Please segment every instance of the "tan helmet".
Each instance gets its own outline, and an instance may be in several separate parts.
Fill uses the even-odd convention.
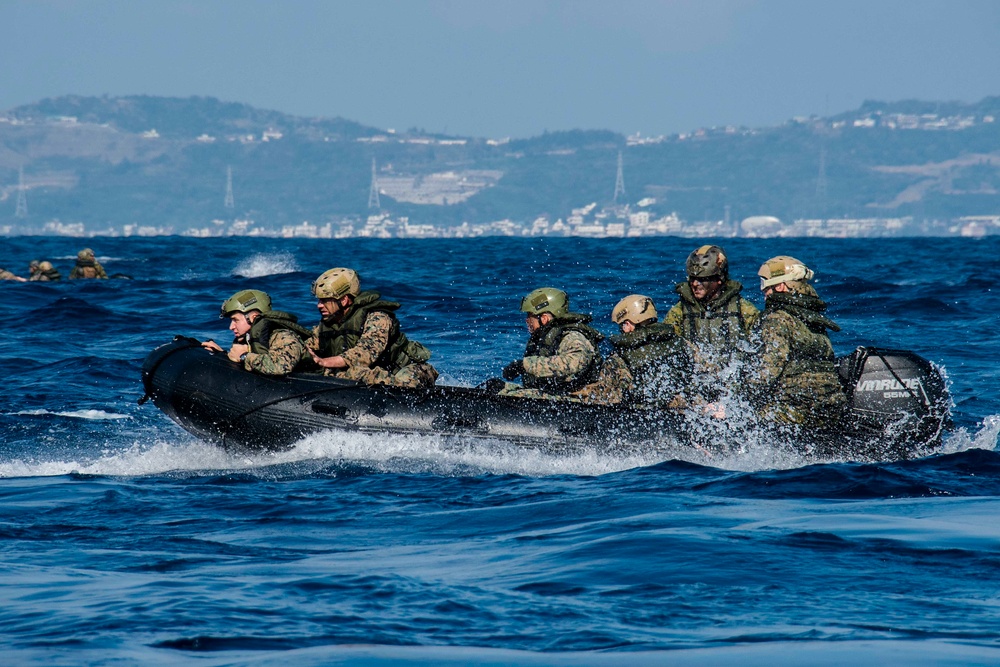
[[[78,252],[77,258],[83,260],[91,260],[95,259],[95,255],[93,250],[89,248],[85,248]]]
[[[267,293],[259,290],[247,289],[236,293],[222,304],[220,311],[220,318],[227,318],[238,312],[245,314],[255,310],[263,314],[271,312],[271,298]]]
[[[615,323],[620,325],[627,321],[637,325],[642,324],[651,320],[655,322],[658,316],[653,300],[649,297],[637,294],[632,294],[619,301],[612,311],[611,318]]]
[[[313,283],[311,289],[314,296],[319,299],[338,299],[346,295],[357,297],[360,293],[360,276],[352,269],[339,267],[330,269],[319,276]]]
[[[813,278],[814,272],[804,265],[801,261],[789,256],[776,256],[766,261],[759,269],[758,274],[761,279],[760,290],[784,283],[794,286],[805,283]]]
[[[29,263],[29,271],[35,272],[34,271],[40,268],[40,264],[39,260],[31,260]]]
[[[558,318],[565,317],[568,313],[568,296],[564,291],[549,287],[545,287],[534,290],[524,297],[521,302],[520,311],[535,315],[539,315],[547,312]]]
[[[715,245],[704,245],[690,253],[686,261],[686,270],[688,278],[707,278],[719,276],[724,280],[728,280],[728,260],[722,248]]]
[[[41,261],[38,266],[39,271],[49,271],[53,269],[52,263],[48,261]]]

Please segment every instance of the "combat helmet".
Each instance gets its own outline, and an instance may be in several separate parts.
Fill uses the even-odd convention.
[[[95,260],[95,255],[93,250],[89,248],[85,248],[78,252],[77,258],[81,260]]]
[[[690,253],[686,261],[686,270],[688,278],[707,278],[719,276],[724,280],[728,280],[728,259],[722,248],[715,245],[704,245]]]
[[[339,267],[327,270],[314,281],[311,287],[312,294],[318,299],[339,299],[347,295],[357,297],[360,293],[360,277],[355,270]]]
[[[29,261],[29,271],[34,271],[40,268],[40,261],[36,259]]]
[[[538,315],[548,312],[557,318],[562,318],[568,315],[569,311],[567,294],[561,290],[549,287],[545,287],[534,290],[524,297],[521,302],[520,310],[529,314]]]
[[[42,261],[38,264],[38,269],[41,271],[51,271],[53,268],[52,262],[46,260]]]
[[[761,279],[761,290],[783,283],[796,287],[803,285],[814,277],[814,272],[794,257],[786,256],[776,256],[766,261],[759,269],[758,274]]]
[[[259,290],[251,289],[247,289],[236,293],[222,304],[220,311],[220,318],[227,318],[238,312],[245,314],[255,310],[265,314],[271,312],[271,298],[267,293]]]
[[[648,296],[633,294],[622,299],[614,308],[611,315],[612,321],[621,326],[626,320],[638,325],[651,320],[655,321],[658,316],[653,300]]]

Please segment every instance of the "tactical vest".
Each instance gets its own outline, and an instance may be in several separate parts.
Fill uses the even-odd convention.
[[[716,298],[705,304],[695,298],[688,282],[676,284],[675,291],[679,294],[683,317],[681,325],[682,335],[685,339],[701,344],[728,355],[736,349],[739,341],[747,339],[746,331],[747,323],[741,307],[742,284],[728,279],[722,291]]]
[[[827,305],[819,298],[800,294],[773,292],[765,299],[765,312],[761,322],[771,313],[779,311],[786,312],[804,325],[806,330],[797,332],[798,344],[791,347],[789,359],[781,375],[785,378],[805,373],[825,373],[836,374],[835,355],[826,330],[840,331],[840,326],[822,314]]]
[[[80,278],[91,279],[97,278],[98,274],[94,260],[76,259],[75,275]]]
[[[676,374],[691,374],[691,360],[685,342],[678,337],[671,326],[661,323],[656,323],[638,328],[631,332],[613,336],[609,339],[613,349],[624,361],[637,382],[643,382],[645,376],[661,367],[668,366]]]
[[[400,307],[399,303],[382,300],[378,292],[363,291],[355,299],[345,319],[338,323],[321,322],[318,328],[318,341],[319,355],[325,357],[339,356],[357,345],[364,331],[364,325],[367,318],[371,313],[382,312],[389,316],[392,322],[386,346],[383,351],[371,366],[393,373],[410,364],[411,360],[406,351],[409,341],[401,331],[394,311]]]
[[[58,270],[54,268],[52,269],[42,271],[40,275],[37,279],[41,281],[57,281],[61,280],[61,275]]]
[[[285,312],[273,310],[258,317],[253,323],[247,335],[247,342],[252,352],[256,354],[266,354],[269,350],[269,346],[272,335],[279,330],[289,330],[298,337],[303,343],[313,334],[310,330],[298,324],[296,316]]]
[[[546,393],[563,394],[578,390],[589,384],[597,381],[602,361],[598,346],[604,336],[588,325],[592,318],[588,315],[571,313],[564,317],[553,321],[535,331],[530,337],[525,350],[524,357],[532,356],[549,357],[556,356],[562,339],[573,330],[584,335],[594,348],[595,353],[589,365],[570,382],[551,377],[538,377],[525,373],[521,379],[525,388],[538,389]]]

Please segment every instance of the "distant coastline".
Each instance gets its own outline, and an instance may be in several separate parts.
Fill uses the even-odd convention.
[[[643,238],[668,236],[684,238],[868,238],[957,237],[975,238],[1000,234],[1000,215],[968,216],[953,220],[916,221],[911,218],[847,218],[795,220],[788,224],[769,216],[757,216],[737,222],[717,221],[684,222],[674,214],[657,219],[627,210],[603,211],[590,218],[576,211],[565,220],[561,218],[551,221],[544,215],[527,224],[508,220],[443,227],[426,224],[412,224],[406,216],[395,220],[387,214],[372,215],[362,220],[344,220],[317,225],[309,222],[275,228],[256,225],[252,220],[240,219],[229,221],[215,220],[208,226],[181,231],[154,226],[126,225],[119,229],[89,230],[81,223],[67,225],[57,222],[46,223],[40,232],[9,226],[0,227],[0,236],[36,236],[81,238],[104,237],[146,237],[179,236],[198,238],[250,237],[265,238],[347,239],[351,238],[410,239],[510,237]]]
[[[471,238],[498,236],[646,237],[815,237],[986,236],[1000,233],[1000,96],[969,104],[953,102],[867,102],[858,109],[826,117],[801,117],[772,128],[713,127],[667,136],[623,135],[599,129],[550,132],[528,139],[456,137],[432,133],[375,128],[340,118],[302,118],[211,98],[111,97],[65,96],[0,113],[0,235],[111,236],[240,236],[330,238]]]

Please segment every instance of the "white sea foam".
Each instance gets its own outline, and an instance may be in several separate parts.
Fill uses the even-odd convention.
[[[123,450],[105,450],[93,460],[72,459],[48,461],[16,460],[0,463],[0,477],[64,475],[74,473],[91,475],[142,476],[183,473],[248,472],[271,478],[275,473],[274,467],[292,468],[297,475],[327,468],[332,464],[371,468],[377,471],[397,473],[428,473],[444,475],[517,474],[532,476],[563,475],[597,475],[651,465],[663,460],[663,455],[626,454],[583,450],[568,454],[557,454],[501,442],[487,443],[440,436],[365,433],[330,431],[308,436],[287,451],[248,454],[228,452],[219,447],[195,440],[183,442],[158,441],[147,445],[137,443]]]
[[[65,475],[73,473],[92,475],[131,476],[147,476],[182,471],[207,471],[240,469],[252,467],[252,461],[231,455],[222,449],[199,441],[177,442],[158,441],[149,445],[135,444],[124,450],[106,449],[93,460],[73,459],[47,461],[33,460],[16,460],[0,463],[0,477],[40,477]]]
[[[289,252],[281,253],[259,253],[242,260],[233,270],[233,275],[253,278],[257,277],[295,272],[300,270],[293,254]]]
[[[707,422],[705,438],[723,437],[740,445],[724,453],[679,444],[647,452],[618,452],[599,448],[557,452],[527,447],[500,440],[488,441],[451,436],[328,431],[307,436],[284,452],[236,453],[196,440],[137,442],[124,449],[106,449],[91,460],[14,460],[0,463],[0,478],[60,476],[72,473],[129,477],[178,474],[248,473],[265,477],[308,474],[334,465],[369,468],[386,473],[425,473],[456,476],[487,474],[513,474],[537,477],[560,475],[596,476],[650,465],[674,459],[717,468],[747,472],[772,469],[792,469],[820,461],[774,447],[770,436],[755,438],[754,431],[722,435],[731,426]],[[940,453],[955,453],[974,448],[996,450],[1000,433],[1000,415],[988,417],[975,433],[960,429],[947,436]]]
[[[129,415],[92,409],[86,410],[64,411],[52,411],[41,409],[36,410],[20,411],[13,414],[27,416],[43,416],[47,415],[90,420],[111,420],[130,419]]]
[[[330,431],[305,437],[291,450],[277,457],[329,459],[369,466],[384,472],[426,472],[449,475],[462,475],[486,473],[537,476],[569,474],[574,475],[597,475],[654,464],[663,460],[662,455],[632,453],[621,455],[610,452],[584,449],[568,453],[555,453],[516,445],[499,440],[487,441],[450,436],[426,435],[377,435]]]

